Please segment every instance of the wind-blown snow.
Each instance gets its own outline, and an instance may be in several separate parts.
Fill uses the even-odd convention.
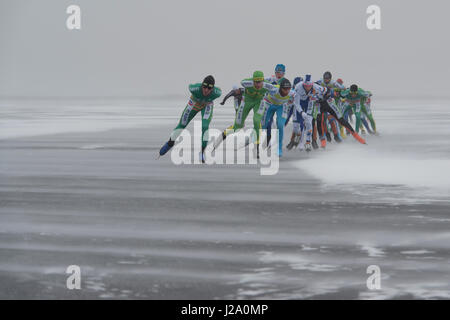
[[[450,191],[450,160],[444,159],[414,159],[414,154],[409,158],[400,155],[383,153],[364,146],[355,145],[353,144],[340,146],[335,150],[321,154],[316,157],[296,163],[297,166],[307,171],[316,177],[328,184],[388,184],[395,185],[400,184],[415,187],[420,187],[439,188]]]
[[[293,162],[295,166],[311,174],[322,181],[327,185],[400,185],[421,190],[425,193],[431,193],[450,197],[450,160],[449,156],[450,146],[450,113],[448,101],[394,101],[390,103],[382,102],[377,104],[376,100],[372,107],[380,136],[363,135],[369,145],[358,144],[351,136],[339,145],[329,144],[325,152],[313,152],[309,158]]]

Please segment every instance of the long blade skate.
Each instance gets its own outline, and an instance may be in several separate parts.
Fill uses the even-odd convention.
[[[164,144],[161,148],[159,152],[159,157],[156,159],[160,159],[158,158],[164,155],[174,146],[174,142],[170,140]]]
[[[362,138],[358,133],[354,132],[352,132],[353,137],[359,142],[362,144],[367,144],[365,139]]]

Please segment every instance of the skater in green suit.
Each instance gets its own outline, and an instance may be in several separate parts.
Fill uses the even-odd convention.
[[[172,132],[169,141],[166,142],[160,150],[160,157],[166,153],[172,148],[175,143],[175,141],[182,131],[196,115],[200,110],[202,117],[202,146],[201,159],[203,163],[205,162],[204,155],[204,151],[207,145],[208,140],[205,134],[207,132],[213,113],[213,101],[221,96],[221,90],[219,87],[215,87],[215,80],[213,76],[209,75],[204,79],[202,83],[198,83],[189,85],[189,90],[191,94],[189,101],[182,114],[178,124]]]
[[[255,71],[252,78],[245,79],[241,81],[241,84],[244,88],[243,99],[236,113],[234,124],[222,133],[222,141],[218,141],[214,148],[216,148],[229,135],[243,128],[247,117],[251,110],[253,110],[253,125],[256,136],[257,148],[257,153],[259,158],[259,140],[261,125],[261,120],[264,113],[258,113],[263,98],[268,91],[272,90],[276,87],[264,80],[264,75],[262,71]]]
[[[376,132],[376,127],[374,119],[372,114],[370,108],[366,108],[366,100],[372,96],[371,92],[365,91],[354,84],[348,89],[341,92],[340,96],[345,99],[343,115],[347,115],[350,110],[352,110],[356,118],[355,131],[358,132],[361,126],[361,112],[363,112],[369,120],[375,132]]]

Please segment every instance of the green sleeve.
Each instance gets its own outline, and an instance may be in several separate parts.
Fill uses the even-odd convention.
[[[211,92],[212,98],[211,96],[211,101],[220,97],[222,93],[221,89],[218,87],[214,87],[214,89],[212,93]]]
[[[340,92],[340,96],[344,98],[348,96],[349,92],[348,88],[347,90],[344,90]]]
[[[360,97],[362,102],[364,102],[369,96],[369,92],[366,91],[360,88],[358,89],[358,93]]]
[[[201,92],[201,84],[199,83],[195,83],[197,84],[190,84],[189,86],[189,90],[194,96],[198,96]]]

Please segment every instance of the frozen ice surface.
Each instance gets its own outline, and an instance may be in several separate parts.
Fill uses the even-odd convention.
[[[449,254],[450,250],[450,110],[448,101],[426,101],[375,100],[373,108],[380,136],[366,136],[369,145],[359,145],[350,138],[339,145],[331,142],[325,151],[315,151],[308,155],[298,151],[286,151],[277,176],[261,176],[258,165],[173,165],[168,155],[156,161],[156,154],[179,119],[186,100],[53,100],[6,100],[0,102],[0,298],[149,299],[201,298],[206,299],[279,299],[316,298],[380,299],[399,298],[450,298]],[[232,124],[234,107],[216,105],[211,128],[223,129]],[[67,290],[65,268],[73,264],[81,266],[82,290]],[[381,290],[369,291],[366,286],[368,265],[379,265],[382,275]],[[290,135],[291,125],[287,126],[285,145]]]

